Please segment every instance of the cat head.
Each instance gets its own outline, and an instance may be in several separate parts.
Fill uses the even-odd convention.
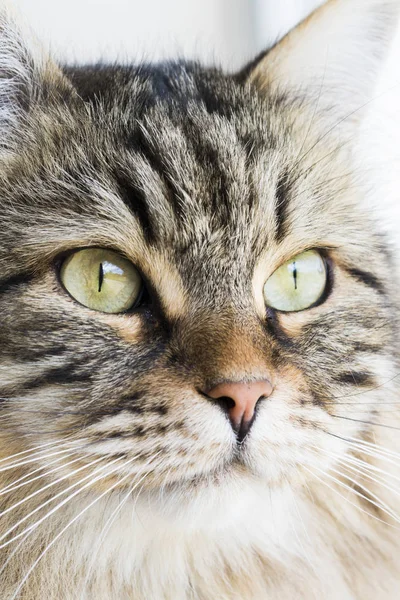
[[[0,28],[1,229],[0,234],[0,373],[1,455],[31,450],[39,463],[54,451],[65,452],[65,462],[77,457],[94,478],[93,487],[103,489],[105,480],[118,487],[138,482],[146,489],[209,490],[228,481],[232,486],[258,480],[270,488],[285,484],[300,485],[325,468],[357,439],[368,439],[371,421],[379,420],[381,403],[390,396],[396,366],[395,281],[389,248],[373,217],[363,207],[364,183],[356,164],[354,144],[396,21],[397,2],[377,0],[331,0],[240,73],[229,75],[191,63],[61,68],[20,35],[10,18],[3,15]],[[76,464],[64,468],[75,478]]]

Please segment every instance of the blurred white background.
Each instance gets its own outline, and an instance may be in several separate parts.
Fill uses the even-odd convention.
[[[79,62],[97,60],[101,57],[110,60],[118,58],[125,60],[155,59],[183,56],[189,58],[200,58],[204,61],[220,63],[227,68],[236,68],[281,36],[323,0],[12,0],[43,40],[49,42],[53,50],[60,58]]]

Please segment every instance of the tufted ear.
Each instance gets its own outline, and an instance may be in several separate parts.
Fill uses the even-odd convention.
[[[48,90],[50,86],[57,86],[66,84],[62,74],[58,67],[48,56],[30,31],[25,31],[20,24],[17,25],[14,16],[3,5],[0,9],[0,150],[2,154],[12,151],[14,145],[18,138],[20,129],[28,117],[30,112],[34,106],[39,101],[44,89]]]
[[[313,106],[330,121],[339,122],[342,118],[348,126],[360,120],[363,108],[373,96],[376,83],[397,25],[400,6],[400,0],[329,0],[290,32],[275,46],[253,64],[248,73],[249,79],[261,89],[269,90],[273,89],[285,93],[291,90],[313,102]]]

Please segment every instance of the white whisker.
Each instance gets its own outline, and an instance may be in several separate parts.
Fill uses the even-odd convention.
[[[14,594],[9,600],[16,600],[20,592],[28,579],[38,564],[56,542],[73,524],[95,504],[102,498],[118,486],[129,477],[133,476],[129,473],[123,477],[91,502],[62,529],[50,542],[31,566],[26,574],[18,586]],[[124,466],[132,463],[137,457],[133,457],[132,459],[126,462]],[[108,473],[108,476],[112,473]]]
[[[365,499],[370,503],[390,516],[395,520],[400,523],[400,519],[398,515],[383,501],[372,492],[362,483],[340,471],[330,466],[329,471],[335,473],[340,476],[344,477],[353,484],[364,491],[369,496],[365,496],[353,488],[355,493],[359,495]]]
[[[94,553],[90,562],[82,589],[85,590],[89,583],[90,575],[93,569],[95,563],[96,557],[100,549],[102,543],[122,509],[132,495],[135,490],[138,486],[148,475],[147,471],[139,480],[139,481],[132,486],[124,497],[119,503],[117,507],[110,516],[107,520],[99,535],[99,540]],[[138,497],[143,486],[142,485],[136,497]],[[160,453],[159,451],[153,458],[156,458]],[[149,463],[145,467],[147,470]],[[143,472],[143,469],[140,470]]]
[[[30,494],[1,512],[0,513],[0,518],[7,514],[28,501],[39,494],[41,494],[46,490],[52,487],[78,473],[86,469],[103,460],[103,457],[98,457],[93,461],[78,468],[49,483],[35,491]],[[65,493],[68,489],[63,491],[59,494]],[[2,540],[4,536],[0,536],[0,541]],[[58,496],[54,496],[51,501],[56,497]]]
[[[368,448],[375,449],[379,452],[386,455],[396,458],[400,458],[400,453],[391,450],[377,444],[369,442],[349,436],[347,439],[351,441],[352,443],[368,447]]]
[[[81,460],[83,460],[79,457],[67,462],[59,464],[56,468],[48,470],[44,473],[35,477],[27,479],[36,473],[42,471],[48,467],[56,463],[59,463],[61,459],[59,457],[53,461],[51,461],[48,465],[40,467],[18,479],[4,488],[0,490],[0,496],[5,495],[29,484],[40,479],[48,476],[64,468]]]
[[[380,476],[380,481],[385,481],[386,478],[391,478],[397,481],[400,481],[400,477],[397,476],[375,465],[371,465],[363,460],[352,455],[343,455],[332,451],[328,451],[322,448],[315,446],[313,446],[316,450],[324,452],[325,454],[338,460],[358,466],[364,470],[367,470],[374,473],[375,475]],[[381,458],[380,456],[376,457],[377,458]]]
[[[22,451],[4,458],[0,459],[0,464],[4,462],[23,455],[28,454],[41,449],[46,448],[53,445],[57,446],[59,442],[56,442],[52,441],[54,442],[49,442],[29,449],[24,451]],[[64,443],[62,444],[66,443],[68,442],[62,442]],[[68,436],[71,437],[73,436]]]
[[[326,434],[332,437],[348,443],[351,447],[355,448],[364,453],[376,458],[379,456],[382,460],[386,460],[386,461],[398,466],[398,463],[392,461],[391,458],[396,458],[400,459],[400,454],[393,451],[388,450],[381,446],[367,442],[363,442],[362,440],[357,440],[357,438],[347,437],[343,437],[333,433],[323,430]]]
[[[81,488],[66,498],[53,509],[47,513],[44,517],[15,536],[10,540],[0,545],[0,549],[4,548],[30,530],[35,528],[60,508],[84,489],[85,489],[97,481],[107,476],[105,474],[94,479],[90,479],[96,473],[101,472],[110,465],[123,459],[119,458],[106,465],[104,465],[85,477],[71,485],[43,503],[15,524],[6,532],[0,537],[0,541],[4,539],[20,525],[47,505],[88,479],[91,480]]]
[[[400,531],[400,528],[385,521],[367,511],[360,506],[350,500],[336,489],[318,476],[312,470],[307,467],[303,465],[303,468],[307,471],[321,483],[327,487],[332,491],[343,499],[358,510],[367,515],[371,518],[380,522],[387,526],[395,529]],[[341,485],[352,492],[352,488],[343,484]],[[332,479],[337,483],[341,483],[336,478],[330,477]],[[319,471],[323,474],[326,475],[323,471]]]
[[[42,455],[38,453],[38,454],[24,461],[11,464],[1,468],[0,473],[8,471],[36,462],[40,459],[42,460],[70,452],[76,447],[78,448],[78,446],[71,447],[65,448],[49,454]]]
[[[378,476],[373,476],[366,467],[360,464],[355,464],[350,462],[343,459],[338,459],[341,464],[345,465],[347,469],[359,474],[391,492],[395,495],[400,496],[400,489],[397,490],[391,486],[387,485],[384,480],[382,475]]]
[[[384,507],[378,504],[366,496],[356,490],[352,487],[348,485],[324,471],[323,471],[314,465],[312,468],[317,470],[321,474],[335,482],[335,483],[341,487],[343,487],[352,493],[359,497],[368,502],[372,505],[386,513],[398,522],[400,522],[399,518],[392,515],[391,513],[384,509]],[[344,474],[337,471],[334,471],[339,474],[346,477]],[[367,511],[364,511],[371,516],[375,516]],[[389,525],[386,521],[380,520],[388,525]],[[354,482],[358,485],[358,482]]]

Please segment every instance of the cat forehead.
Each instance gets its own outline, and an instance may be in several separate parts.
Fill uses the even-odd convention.
[[[92,107],[92,115],[95,126],[114,132],[114,139],[105,138],[105,144],[116,145],[116,149],[141,155],[156,171],[176,180],[182,179],[181,186],[196,180],[197,189],[202,182],[207,189],[217,180],[222,187],[235,177],[238,182],[246,167],[252,166],[256,154],[267,154],[270,160],[270,150],[284,151],[285,122],[274,101],[268,106],[265,98],[261,99],[255,89],[250,90],[235,79],[215,70],[205,70],[198,66],[174,64],[166,66],[135,70],[108,69],[108,76],[101,79],[100,87],[91,87],[93,78],[97,81],[98,73],[92,70],[88,80],[83,83],[91,89],[82,96]],[[76,73],[72,80],[76,85]],[[87,77],[81,72],[80,77]]]
[[[53,106],[42,106],[37,120],[33,146],[18,159],[9,195],[19,194],[26,213],[33,213],[33,224],[41,217],[41,242],[46,236],[65,246],[71,238],[75,245],[115,245],[134,259],[152,246],[178,255],[172,259],[186,262],[190,272],[200,269],[201,264],[214,265],[216,271],[249,270],[268,246],[287,245],[281,257],[286,258],[308,247],[329,245],[338,231],[338,245],[348,238],[350,201],[340,204],[340,195],[346,186],[345,178],[331,178],[336,154],[324,143],[315,143],[315,136],[309,114],[301,121],[301,107],[295,98],[261,95],[255,89],[221,73],[178,64],[172,70],[98,69],[65,70],[78,94]],[[335,203],[326,220],[327,203],[333,199]]]
[[[275,198],[275,190],[283,176],[287,179],[286,165],[289,146],[285,144],[285,120],[272,102],[270,106],[252,90],[217,71],[209,71],[196,67],[176,65],[167,68],[127,69],[115,68],[65,70],[78,92],[78,98],[70,97],[55,108],[42,106],[35,136],[37,142],[28,159],[31,167],[35,152],[47,184],[57,194],[56,187],[65,176],[65,171],[83,190],[82,180],[89,177],[119,197],[137,218],[149,241],[164,241],[178,226],[181,234],[220,229],[232,233],[250,222],[260,207],[264,213],[274,207],[258,206],[271,196]],[[74,207],[75,197],[80,210],[83,198],[73,193],[69,200],[69,208]]]
[[[105,171],[117,193],[138,218],[150,241],[154,241],[172,230],[175,237],[177,224],[182,237],[219,230],[236,235],[238,227],[247,226],[249,237],[251,227],[261,211],[265,229],[268,225],[267,213],[275,212],[277,197],[282,209],[283,195],[289,196],[290,182],[296,180],[296,172],[289,173],[294,164],[295,135],[289,130],[295,99],[261,97],[256,90],[216,70],[205,70],[197,65],[172,64],[158,67],[134,69],[92,69],[68,73],[82,98],[91,104],[94,129],[88,131],[94,135],[93,143],[89,138],[90,151],[98,151],[97,162]]]

